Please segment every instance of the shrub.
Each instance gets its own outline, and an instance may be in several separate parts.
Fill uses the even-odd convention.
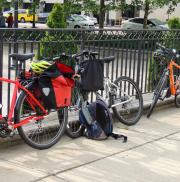
[[[180,29],[180,18],[176,17],[176,18],[169,19],[168,22],[168,26],[172,29]]]
[[[59,4],[55,4],[53,7],[52,11],[48,17],[47,25],[51,28],[65,28],[66,26],[66,21],[64,9],[63,5]]]
[[[40,46],[40,55],[39,59],[46,58],[50,59],[54,57],[58,56],[63,53],[69,54],[73,54],[77,52],[78,51],[78,47],[77,43],[74,42],[74,37],[71,35],[64,34],[64,36],[62,32],[58,32],[60,33],[53,34],[47,33],[45,37],[43,38],[42,38]]]
[[[40,46],[40,50],[38,55],[38,59],[48,58],[48,60],[50,60],[55,57],[58,56],[63,53],[69,54],[73,54],[77,52],[78,51],[78,47],[77,43],[74,42],[74,38],[73,34],[69,34],[68,32],[61,30],[63,31],[51,31],[51,30],[46,32],[44,37],[41,39]],[[66,21],[64,9],[64,6],[60,4],[55,4],[53,7],[53,9],[48,18],[47,25],[51,28],[65,28],[66,26]]]

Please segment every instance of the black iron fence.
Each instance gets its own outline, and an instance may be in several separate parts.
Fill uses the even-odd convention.
[[[99,52],[101,57],[115,55],[115,61],[105,66],[105,75],[107,75],[114,80],[118,77],[124,75],[130,77],[137,82],[143,94],[151,92],[154,86],[155,81],[158,79],[158,75],[159,69],[162,69],[163,65],[158,65],[153,59],[153,53],[156,48],[156,42],[161,43],[168,47],[180,50],[180,30],[155,31],[145,30],[134,31],[130,30],[124,31],[115,29],[93,30],[83,30],[51,29],[0,29],[0,76],[11,78],[11,79],[15,77],[15,71],[10,69],[13,64],[9,58],[9,53],[27,53],[34,52],[36,55],[35,59],[43,59],[47,58],[50,59],[64,52],[68,54],[73,54],[81,51],[85,49]],[[9,102],[10,92],[11,88],[9,85],[5,87],[0,84],[0,99],[5,98],[4,94],[6,94],[7,102]],[[74,64],[70,60],[67,64]],[[28,67],[28,62],[26,66]]]

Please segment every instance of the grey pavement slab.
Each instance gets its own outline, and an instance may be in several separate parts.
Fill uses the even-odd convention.
[[[155,139],[156,138],[145,136],[144,134],[127,131],[126,133],[129,137],[128,143],[124,143],[120,140],[115,140],[111,138],[108,140],[103,141],[99,141],[89,140],[83,137],[78,139],[73,140],[69,140],[69,138],[65,137],[56,145],[50,149],[41,151],[33,149],[24,144],[19,145],[7,148],[0,151],[1,155],[0,154],[0,159],[4,159],[10,162],[14,162],[20,165],[23,165],[29,168],[35,168],[41,171],[48,173],[57,173],[60,171],[62,171],[91,162],[110,155],[128,150],[129,148],[134,147],[138,145],[141,145]],[[19,153],[19,151],[23,151],[23,153]]]
[[[167,137],[167,139],[171,140],[180,141],[180,133],[177,133],[177,134]]]
[[[158,182],[156,181],[165,182],[178,182],[180,178],[180,142],[174,141],[170,141],[166,139],[163,139],[156,142],[151,143],[135,149],[128,151],[125,153],[115,155],[88,165],[84,166],[59,174],[58,176],[63,178],[69,182],[77,182],[81,181],[86,182],[90,182],[94,181],[99,182],[120,182],[118,181],[127,182],[135,181],[140,182]]]
[[[47,150],[40,151],[31,148],[22,142],[16,145],[1,149],[0,150],[0,176],[4,176],[0,180],[1,182],[22,181],[46,181],[50,182],[61,181],[77,182],[96,181],[117,181],[128,182],[135,181],[139,182],[144,181],[160,181],[164,182],[169,181],[179,182],[179,177],[180,143],[178,139],[180,138],[180,110],[173,108],[167,108],[153,113],[152,117],[148,120],[144,115],[141,119],[135,126],[127,127],[119,123],[115,123],[115,132],[126,134],[129,138],[128,142],[123,144],[121,140],[115,140],[111,138],[107,140],[101,141],[90,140],[83,137],[73,140],[65,136],[53,147]],[[25,175],[20,179],[20,174]]]
[[[42,177],[46,175],[46,174],[41,171],[36,170],[38,169],[32,168],[28,168],[23,165],[19,165],[18,163],[10,162],[9,161],[0,159],[0,181],[3,182],[11,181],[18,182],[33,181]]]
[[[53,176],[49,176],[51,177],[44,178],[41,180],[39,181],[44,182],[66,182],[68,181],[62,178],[63,177]]]

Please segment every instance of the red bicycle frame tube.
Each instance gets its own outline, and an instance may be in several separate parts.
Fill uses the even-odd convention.
[[[180,65],[176,64],[175,61],[173,61],[173,60],[169,63],[168,68],[170,72],[170,77],[169,75],[170,79],[170,86],[171,94],[174,95],[176,94],[176,90],[174,82],[174,81],[173,66],[179,69],[180,69]]]
[[[36,120],[42,119],[46,114],[47,116],[47,112],[44,108],[39,102],[33,95],[30,91],[29,91],[16,80],[12,80],[1,77],[0,78],[0,82],[4,82],[11,83],[15,85],[13,92],[12,100],[11,101],[10,109],[8,113],[8,125],[11,125],[14,129],[18,127],[28,123],[29,121],[33,119]],[[42,111],[44,114],[44,116],[30,116],[27,118],[23,120],[21,120],[21,122],[17,124],[14,124],[12,121],[14,110],[16,102],[17,97],[17,93],[19,89],[25,91],[30,98]],[[31,101],[27,101],[32,105]]]

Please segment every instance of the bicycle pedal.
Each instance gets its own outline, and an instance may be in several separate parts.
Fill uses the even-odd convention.
[[[166,97],[166,96],[162,97],[159,97],[159,100],[163,101]]]
[[[70,107],[69,110],[72,111],[78,111],[79,109],[78,105],[77,107]]]

